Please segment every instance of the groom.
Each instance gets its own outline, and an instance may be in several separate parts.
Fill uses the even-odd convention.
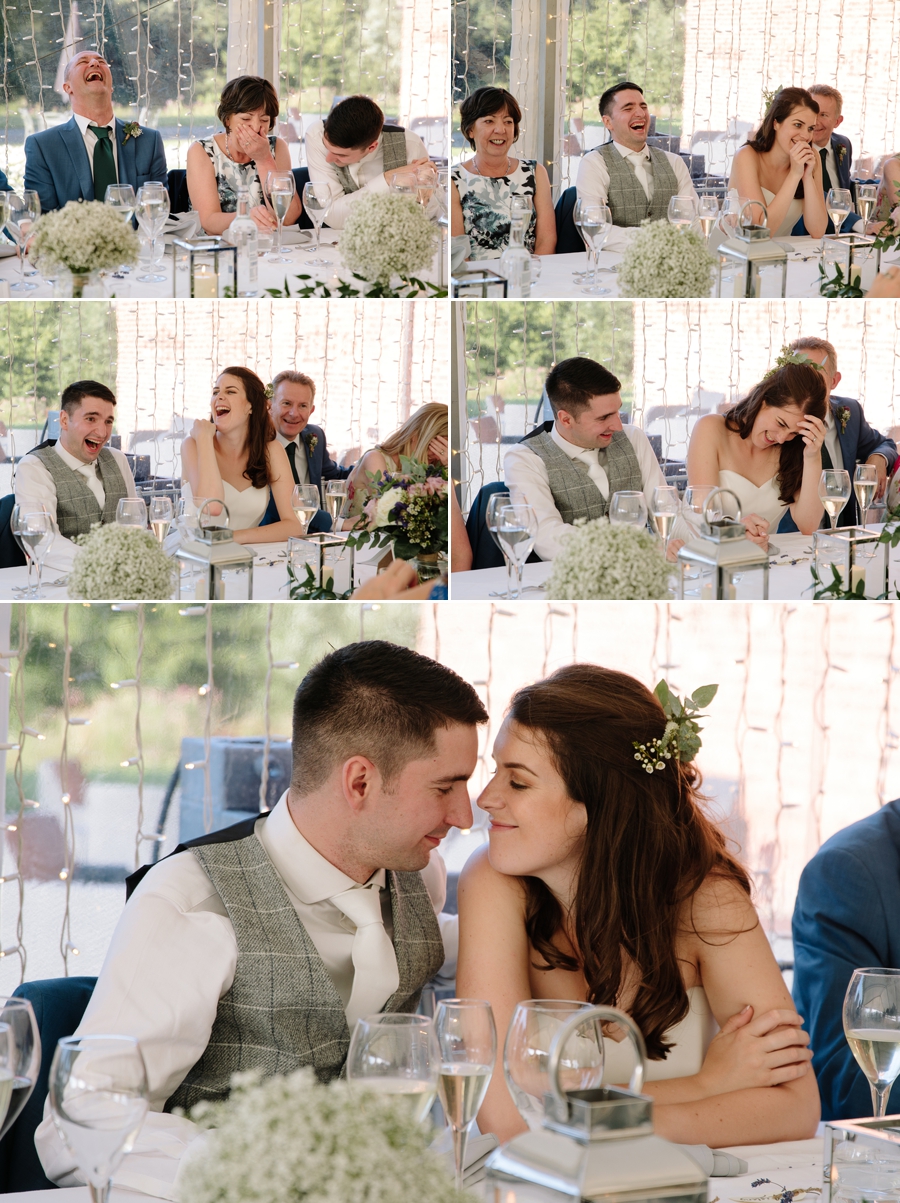
[[[271,812],[195,840],[128,880],[132,888],[78,1034],[121,1034],[139,1039],[146,1064],[151,1108],[140,1137],[145,1148],[155,1135],[162,1149],[185,1122],[165,1112],[227,1097],[233,1072],[256,1070],[266,1077],[311,1065],[323,1082],[341,1074],[356,1020],[380,1012],[415,1012],[423,985],[439,970],[445,955],[438,919],[445,893],[442,860],[430,857],[451,828],[473,823],[467,783],[476,766],[479,726],[488,716],[475,690],[452,670],[409,649],[378,640],[351,644],[328,654],[304,676],[294,699],[291,785]],[[48,1178],[70,1182],[75,1166],[46,1112],[34,1140]]]
[[[107,186],[119,183],[132,185],[135,190],[148,181],[167,182],[167,173],[162,138],[158,131],[140,127],[137,122],[125,123],[114,117],[112,98],[112,73],[109,65],[100,53],[85,50],[70,60],[65,69],[63,89],[70,98],[73,116],[62,125],[35,133],[25,140],[25,188],[38,191],[42,213],[58,209],[73,200],[104,200]]]

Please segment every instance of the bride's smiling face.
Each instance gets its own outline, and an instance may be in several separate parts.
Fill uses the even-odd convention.
[[[770,406],[763,402],[752,427],[750,435],[751,444],[761,450],[771,449],[795,438],[801,433],[800,424],[804,418],[804,412],[799,406],[793,405],[778,408]]]
[[[774,122],[775,134],[775,144],[788,155],[792,145],[797,142],[804,142],[811,145],[817,120],[817,115],[805,107],[798,107],[782,122]]]
[[[542,877],[554,889],[577,870],[587,823],[586,808],[570,798],[563,780],[538,732],[518,726],[508,718],[503,723],[494,742],[495,773],[479,798],[478,805],[490,814],[490,863],[495,870],[508,875]]]
[[[217,379],[213,388],[211,402],[212,420],[218,432],[223,433],[248,425],[251,410],[251,405],[246,395],[243,382],[239,377],[224,373]]]

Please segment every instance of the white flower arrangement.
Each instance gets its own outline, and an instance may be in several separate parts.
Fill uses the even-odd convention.
[[[172,594],[174,565],[150,532],[111,523],[94,525],[89,534],[77,537],[75,541],[79,546],[68,581],[69,596],[89,600],[168,600]]]
[[[61,209],[42,215],[30,248],[30,258],[40,270],[63,266],[76,275],[87,275],[93,271],[114,269],[123,264],[135,264],[138,258],[139,242],[137,234],[118,212],[100,201],[70,201]]]
[[[369,195],[353,205],[340,238],[339,247],[343,262],[350,270],[366,279],[388,285],[394,276],[406,277],[429,266],[434,256],[439,238],[438,231],[419,204],[409,197],[394,193]]]
[[[658,541],[646,531],[600,519],[588,522],[582,519],[575,522],[576,529],[565,537],[561,554],[556,558],[545,588],[548,597],[555,600],[638,600],[659,599],[667,597],[672,568],[666,561]]]
[[[709,297],[711,290],[711,270],[716,260],[708,251],[705,241],[690,229],[680,230],[666,220],[654,221],[645,220],[635,233],[619,267],[618,278],[621,295],[642,298],[682,298]]]
[[[310,1067],[285,1076],[274,1076],[261,1083],[256,1072],[234,1074],[230,1098],[222,1103],[200,1103],[189,1113],[192,1120],[215,1130],[205,1137],[200,1151],[184,1160],[175,1186],[180,1199],[188,1203],[408,1203],[417,1199],[434,1203],[455,1203],[471,1196],[459,1195],[439,1159],[428,1151],[429,1133],[411,1117],[408,1101],[356,1090],[351,1094],[346,1081],[337,1080],[325,1086],[318,1083]]]

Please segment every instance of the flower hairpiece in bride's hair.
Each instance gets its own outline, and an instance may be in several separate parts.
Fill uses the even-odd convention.
[[[825,373],[824,362],[820,364],[809,357],[807,353],[801,350],[792,350],[789,345],[784,345],[776,361],[776,366],[764,374],[763,379],[767,379],[772,376],[780,369],[787,366],[810,366]]]
[[[653,691],[662,706],[667,718],[666,726],[662,737],[652,740],[647,745],[633,740],[633,746],[636,750],[634,757],[648,773],[664,769],[668,760],[674,759],[687,763],[694,759],[701,747],[700,733],[702,729],[696,720],[704,716],[699,711],[711,703],[718,690],[718,684],[699,687],[690,696],[682,700],[671,692],[665,680],[661,680]]]
[[[274,391],[273,387],[271,383],[266,383],[264,391],[266,398],[271,400],[274,395]]]

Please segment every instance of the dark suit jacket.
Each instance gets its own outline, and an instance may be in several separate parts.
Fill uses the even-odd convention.
[[[832,181],[832,186],[850,190],[855,197],[851,179],[852,145],[848,138],[837,133],[832,133],[831,144],[838,170],[838,181]],[[852,232],[853,226],[862,218],[852,211],[847,217],[841,227],[842,232]],[[790,233],[799,236],[807,235],[807,231],[802,216]],[[826,234],[834,234],[834,226],[830,218],[826,228]]]
[[[319,486],[322,480],[336,480],[348,478],[353,467],[340,467],[328,454],[325,432],[321,427],[309,423],[300,436],[306,449],[309,472],[309,483]],[[310,444],[314,438],[316,442],[315,448],[311,451]]]
[[[61,208],[70,200],[104,200],[94,195],[91,165],[81,132],[74,117],[60,126],[41,131],[28,137],[25,143],[25,189],[35,189],[40,197],[42,213]],[[131,184],[135,190],[148,181],[167,182],[167,171],[162,139],[158,131],[142,127],[140,136],[123,141],[124,122],[116,118],[116,131],[119,182]]]
[[[11,191],[6,174],[0,169],[0,191]]]
[[[882,435],[867,423],[861,404],[856,400],[832,395],[830,399],[844,466],[851,474],[856,464],[865,462],[869,456],[875,453],[883,455],[887,461],[887,473],[890,478],[898,454],[896,445],[893,440]],[[855,496],[853,494],[838,519],[838,525],[843,527],[856,525],[859,517]],[[795,532],[797,528],[788,509],[782,518],[778,528],[780,533]],[[849,417],[843,432],[836,412],[843,407],[849,410]],[[824,523],[830,524],[826,517]]]
[[[821,1095],[823,1120],[872,1116],[872,1106],[869,1085],[852,1054],[843,1033],[842,1002],[853,970],[862,967],[897,967],[900,963],[900,924],[896,921],[900,906],[900,800],[891,801],[873,815],[842,830],[826,842],[806,866],[801,877],[792,922],[795,960],[793,998],[812,1040],[813,1066]]]

